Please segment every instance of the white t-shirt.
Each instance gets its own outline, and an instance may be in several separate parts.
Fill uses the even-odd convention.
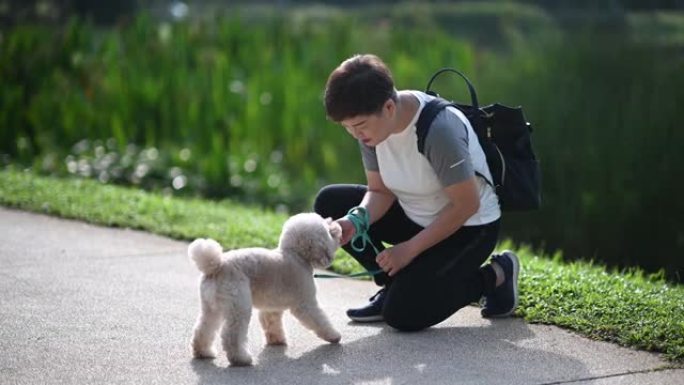
[[[449,201],[443,189],[449,185],[463,181],[473,176],[476,170],[491,181],[491,175],[477,137],[466,117],[454,107],[448,107],[436,116],[425,139],[424,155],[418,151],[416,129],[416,123],[422,110],[427,102],[435,98],[420,91],[408,91],[421,102],[418,110],[408,126],[401,132],[393,134],[374,148],[367,146],[360,142],[364,166],[367,170],[379,172],[386,187],[395,194],[400,205],[411,220],[424,227],[433,222]],[[484,225],[499,219],[501,215],[497,197],[491,186],[483,178],[477,177],[477,184],[479,192],[480,204],[479,211],[465,222],[464,226]]]

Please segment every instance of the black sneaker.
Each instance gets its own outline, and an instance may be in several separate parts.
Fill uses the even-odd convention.
[[[494,290],[494,292],[486,297],[484,306],[481,311],[481,315],[486,318],[500,318],[510,316],[515,310],[518,304],[518,283],[519,263],[518,258],[512,251],[504,251],[504,252],[492,258],[492,262],[496,262],[503,270],[505,278],[504,282]]]
[[[346,313],[351,320],[358,322],[377,322],[383,320],[382,310],[387,291],[386,288],[382,288],[374,295],[369,300],[369,304],[360,308],[348,309]]]

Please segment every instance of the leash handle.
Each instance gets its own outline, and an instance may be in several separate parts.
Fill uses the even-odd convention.
[[[361,252],[366,248],[367,244],[370,244],[376,254],[380,254],[378,250],[373,244],[367,233],[370,226],[370,217],[367,209],[358,205],[349,210],[346,216],[349,221],[355,226],[355,233],[351,240],[350,245],[354,251]],[[360,245],[356,244],[358,240],[362,243]]]

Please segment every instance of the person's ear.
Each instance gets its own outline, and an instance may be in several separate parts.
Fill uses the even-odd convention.
[[[389,98],[385,103],[383,107],[383,109],[389,118],[393,118],[396,113],[396,104],[393,99]]]

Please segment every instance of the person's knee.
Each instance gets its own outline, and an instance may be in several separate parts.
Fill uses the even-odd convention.
[[[341,217],[346,214],[349,209],[359,204],[365,194],[365,190],[355,185],[341,184],[326,185],[319,191],[314,200],[314,211],[318,214],[324,217],[330,217],[334,219]]]
[[[415,315],[410,315],[404,312],[393,311],[390,309],[385,308],[383,311],[383,317],[386,324],[395,329],[402,332],[416,332],[427,328],[431,326],[429,322],[415,317]]]
[[[421,290],[413,285],[403,285],[400,279],[395,281],[389,291],[383,307],[383,317],[387,325],[399,331],[406,332],[414,332],[426,329],[444,320],[452,313],[439,301],[431,301],[430,298],[434,298],[436,291],[430,290]]]
[[[320,189],[315,198],[313,208],[315,213],[319,214],[323,217],[331,216],[332,206],[331,202],[332,198],[332,186],[325,186]]]

